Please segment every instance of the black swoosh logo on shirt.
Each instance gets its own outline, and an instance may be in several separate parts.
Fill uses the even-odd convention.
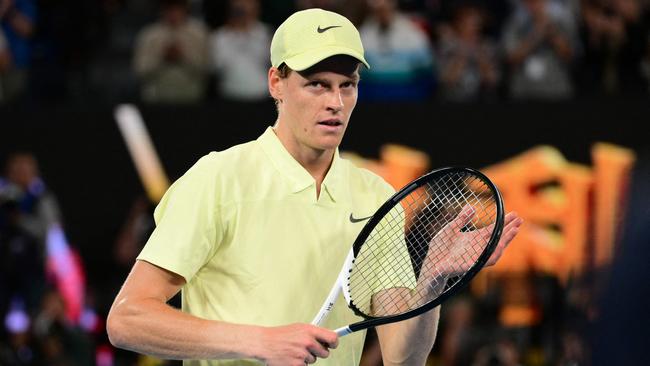
[[[350,222],[355,223],[356,223],[370,219],[372,216],[373,215],[366,217],[358,218],[354,218],[352,213],[351,213],[349,218]]]
[[[335,25],[326,27],[321,29],[320,24],[317,29],[318,34],[319,33],[322,33],[330,29],[334,28],[343,27],[341,26]]]

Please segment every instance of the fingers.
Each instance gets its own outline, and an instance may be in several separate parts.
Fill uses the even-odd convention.
[[[316,362],[317,361],[317,357],[314,355],[310,353],[306,355],[304,360],[305,364],[312,364]]]
[[[258,358],[270,366],[302,365],[315,363],[318,358],[327,358],[330,354],[330,349],[336,348],[338,344],[338,337],[336,333],[330,330],[309,324],[300,324],[299,323],[284,326],[267,328],[263,328],[263,335],[262,354]]]
[[[316,336],[317,340],[319,341],[321,345],[330,349],[335,349],[338,345],[338,337],[336,333],[330,330],[323,328],[318,328],[319,332]]]
[[[511,212],[506,215],[505,222],[506,223],[501,237],[499,242],[494,252],[491,256],[487,263],[488,266],[494,265],[498,260],[501,256],[511,241],[515,238],[518,233],[520,228],[523,223],[523,219],[514,212]]]
[[[504,232],[504,236],[508,235],[509,239],[508,242],[512,240],[518,231],[520,227],[523,223],[523,218],[519,217],[516,212],[511,212],[506,215],[505,221]]]
[[[317,358],[327,358],[330,353],[330,349],[335,349],[338,345],[338,337],[336,333],[330,330],[316,326],[310,325],[309,334],[312,339],[307,345],[306,349],[310,354],[304,359],[307,364],[316,362]]]
[[[310,364],[316,362],[317,358],[327,358],[330,353],[330,349],[335,349],[338,345],[338,337],[335,332],[330,331],[330,330],[314,326],[312,336],[314,337],[314,341],[306,347],[309,353],[305,359],[305,363]]]
[[[465,205],[460,212],[453,220],[448,226],[449,229],[456,232],[463,228],[468,223],[472,220],[476,212],[473,206],[469,205]]]
[[[514,221],[518,219],[521,219],[516,212],[513,211],[506,214],[504,222],[505,227],[506,226],[510,224]]]

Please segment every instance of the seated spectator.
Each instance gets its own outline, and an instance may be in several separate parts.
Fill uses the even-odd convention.
[[[443,95],[446,99],[456,101],[466,101],[480,99],[481,97],[494,96],[498,80],[498,66],[495,47],[483,35],[484,16],[479,8],[472,6],[462,6],[455,11],[449,34],[442,38],[439,52],[440,62],[440,78]]]
[[[207,32],[202,23],[189,17],[187,0],[162,0],[161,20],[144,28],[137,37],[134,62],[135,70],[140,82],[141,97],[145,102],[160,103],[193,103],[201,100],[204,96],[207,64]]]
[[[35,32],[36,10],[36,4],[34,0],[0,0],[0,28],[4,34],[12,60],[11,67],[7,67],[2,78],[3,95],[2,99],[9,100],[19,97],[25,94],[27,90],[29,73],[29,69],[31,65],[32,53],[32,39]],[[2,70],[2,60],[0,60],[0,73]]]
[[[575,22],[569,9],[559,2],[550,2],[546,0],[524,0],[519,10],[515,12],[508,22],[503,33],[506,55],[510,68],[510,95],[516,99],[565,99],[573,96],[573,87],[570,77],[570,65],[576,52]]]
[[[230,0],[227,20],[225,25],[217,29],[210,37],[210,51],[213,67],[217,77],[218,90],[221,96],[228,99],[249,101],[265,99],[269,96],[267,82],[267,74],[269,66],[268,55],[271,39],[271,34],[268,26],[259,21],[259,0]]]
[[[360,34],[364,45],[366,60],[371,64],[371,69],[363,69],[362,76],[363,82],[360,87],[360,98],[367,100],[425,100],[431,96],[434,84],[433,51],[426,34],[397,9],[397,0],[369,0],[368,4],[372,13],[370,17],[360,28]]]

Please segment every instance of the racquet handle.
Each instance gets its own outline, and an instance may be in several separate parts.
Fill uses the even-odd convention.
[[[352,331],[349,326],[345,326],[335,330],[336,334],[337,332],[338,337],[342,337],[351,333],[352,333]]]

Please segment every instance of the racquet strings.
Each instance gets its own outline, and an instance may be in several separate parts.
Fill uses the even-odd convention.
[[[381,317],[400,314],[423,306],[434,300],[444,291],[460,281],[467,272],[477,261],[489,244],[497,217],[496,194],[482,179],[468,172],[455,171],[437,177],[404,196],[399,203],[390,209],[373,229],[357,254],[348,279],[348,287],[352,308],[366,316]]]

